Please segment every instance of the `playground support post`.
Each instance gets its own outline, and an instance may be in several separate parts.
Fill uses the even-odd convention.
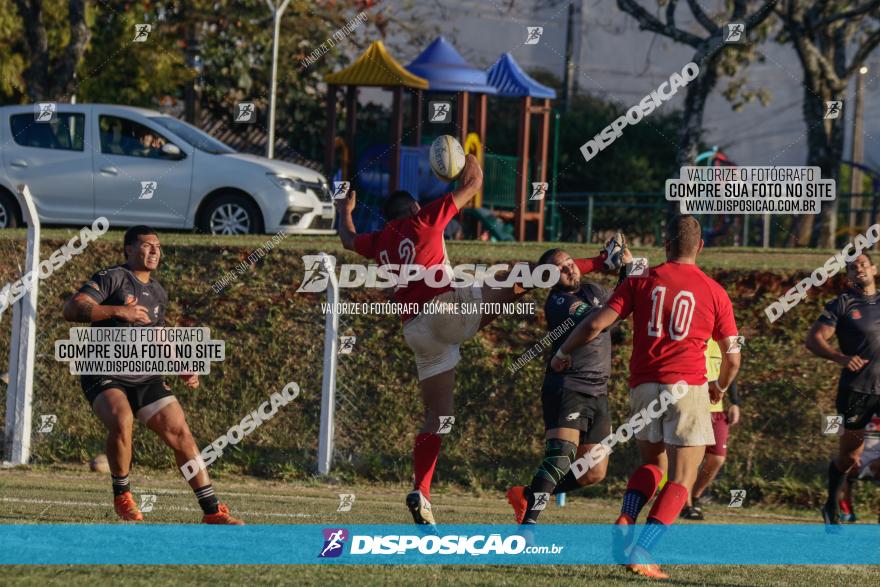
[[[561,219],[558,212],[557,191],[558,163],[559,144],[560,112],[554,111],[554,138],[552,168],[551,202],[550,211],[550,223],[549,221],[550,232],[548,241],[559,241],[561,237],[560,232],[560,223]]]

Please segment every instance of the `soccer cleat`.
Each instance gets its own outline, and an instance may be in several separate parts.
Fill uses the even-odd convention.
[[[414,490],[407,495],[406,500],[406,504],[412,515],[415,524],[422,525],[435,526],[435,521],[432,512],[430,503],[422,494],[419,490]]]
[[[653,562],[648,552],[639,546],[633,548],[631,555],[630,561],[627,565],[627,568],[634,573],[652,579],[668,579],[669,575],[662,571],[659,565]]]
[[[122,521],[142,521],[144,518],[135,501],[132,496],[131,492],[126,492],[114,497],[114,507],[117,514]]]
[[[537,526],[533,521],[532,523],[522,524],[517,528],[516,534],[524,538],[527,546],[536,546],[535,537],[533,529]]]
[[[218,505],[218,512],[213,514],[204,514],[202,522],[206,524],[217,525],[245,525],[244,522],[235,518],[230,515],[228,507],[222,503]]]
[[[838,534],[843,531],[840,522],[840,518],[836,503],[828,503],[826,502],[821,509],[826,533],[831,534]]]
[[[840,517],[836,507],[835,508],[833,504],[825,503],[821,509],[822,516],[825,524],[828,525],[840,525]]]
[[[686,506],[682,511],[680,515],[681,518],[691,520],[705,520],[701,507],[695,505],[693,506]]]
[[[839,500],[838,504],[840,512],[840,521],[848,523],[854,523],[858,520],[851,503],[847,500],[843,499]]]
[[[635,521],[626,514],[621,514],[612,527],[612,554],[616,563],[621,564],[625,564],[627,560],[627,551],[630,547],[635,533],[633,527]]]
[[[517,524],[522,524],[528,508],[528,499],[525,486],[513,486],[508,489],[506,494],[508,503],[514,508],[515,519]]]

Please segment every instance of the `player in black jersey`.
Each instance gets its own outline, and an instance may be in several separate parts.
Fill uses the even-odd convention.
[[[124,521],[139,521],[144,519],[131,494],[129,478],[132,450],[132,427],[134,417],[155,432],[174,452],[178,467],[199,456],[199,450],[189,430],[183,410],[161,376],[145,374],[118,374],[114,375],[82,375],[81,384],[86,398],[108,431],[107,442],[107,455],[112,477],[115,511]],[[164,289],[150,274],[158,268],[161,255],[160,242],[155,231],[145,226],[136,226],[126,232],[124,238],[125,263],[97,272],[64,304],[63,315],[68,322],[88,322],[93,327],[161,327],[165,325],[165,315],[168,299]],[[218,501],[206,470],[202,468],[189,482],[204,513],[203,523],[240,525],[244,524],[230,515],[227,507]],[[198,374],[180,375],[188,387],[195,388],[199,386]]]
[[[829,465],[828,498],[821,511],[826,524],[840,524],[838,494],[848,474],[856,467],[864,445],[864,430],[874,415],[880,415],[880,298],[875,285],[876,268],[867,253],[862,253],[847,265],[846,275],[851,286],[836,298],[826,304],[823,312],[811,328],[806,341],[807,348],[818,356],[838,363],[843,367],[839,382],[836,406],[838,414],[843,416],[844,433],[839,440],[839,454]],[[835,350],[828,342],[835,333],[837,335],[840,351]]]
[[[577,479],[570,464],[610,434],[611,426],[607,397],[607,381],[611,371],[611,334],[607,329],[590,343],[572,351],[571,366],[563,372],[556,372],[547,365],[541,396],[545,426],[545,451],[543,459],[529,486],[514,486],[507,490],[507,501],[513,506],[516,520],[520,524],[534,524],[552,494],[567,492],[598,483],[604,479],[609,459],[604,459]],[[605,264],[603,255],[592,259],[574,259],[562,249],[549,249],[540,258],[537,265],[554,264],[560,269],[560,279],[549,295],[544,308],[549,332],[558,334],[551,350],[555,353],[578,323],[605,304],[610,293],[598,283],[581,280],[583,275],[604,266],[616,269],[633,261],[621,235],[615,239],[623,245],[619,259]]]

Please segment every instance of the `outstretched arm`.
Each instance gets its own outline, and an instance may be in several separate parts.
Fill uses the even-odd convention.
[[[578,268],[583,275],[596,271],[604,271],[617,269],[618,267],[616,263],[607,262],[609,252],[609,248],[613,239],[609,239],[605,244],[605,246],[597,257],[573,259]],[[620,255],[617,260],[621,271],[621,282],[625,273],[625,268],[634,261],[631,253],[626,244],[625,238],[622,233],[618,233],[619,241],[622,246]]]
[[[348,250],[354,250],[354,240],[357,235],[352,218],[352,213],[356,204],[356,192],[352,189],[345,198],[337,200],[335,204],[339,220],[338,225],[338,231],[343,247]]]
[[[476,195],[482,186],[483,180],[483,173],[475,156],[469,153],[466,157],[465,165],[458,179],[459,186],[453,193],[453,199],[456,206],[459,210],[465,207]]]

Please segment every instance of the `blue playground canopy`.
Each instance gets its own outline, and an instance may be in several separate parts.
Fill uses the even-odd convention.
[[[544,99],[556,99],[556,93],[553,89],[539,83],[525,73],[510,53],[504,53],[488,71],[487,76],[488,82],[497,89],[497,95],[512,97],[523,97],[527,96]]]
[[[465,61],[452,45],[441,36],[434,41],[415,59],[405,68],[410,72],[429,81],[429,91],[450,92],[470,92],[490,94],[496,94],[496,88],[488,84],[486,72],[475,68]]]

